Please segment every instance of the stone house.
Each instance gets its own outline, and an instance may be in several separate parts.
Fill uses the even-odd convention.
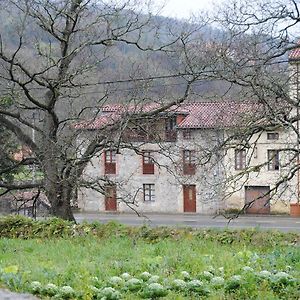
[[[101,116],[91,121],[78,124],[77,128],[83,131],[82,145],[87,135],[94,134],[103,127],[127,120],[126,130],[119,130],[120,134],[115,138],[122,142],[112,144],[99,157],[94,157],[84,172],[85,178],[102,180],[102,189],[95,190],[81,189],[78,194],[79,208],[86,211],[112,211],[125,212],[133,209],[140,212],[191,213],[214,214],[222,211],[242,209],[247,213],[263,214],[278,213],[289,213],[289,203],[296,203],[299,196],[299,170],[293,174],[293,166],[297,166],[299,159],[293,150],[299,150],[297,139],[298,124],[294,125],[297,130],[293,130],[289,127],[278,127],[274,129],[253,134],[246,144],[237,137],[230,140],[225,148],[219,147],[232,137],[234,131],[244,128],[255,118],[261,121],[267,112],[255,102],[218,101],[186,103],[179,106],[173,106],[151,119],[151,112],[159,108],[160,104],[128,105],[112,104],[103,107]],[[296,48],[289,55],[290,84],[289,91],[291,100],[298,103],[300,87],[300,48]],[[296,104],[290,108],[279,105],[279,113],[299,116],[299,109]],[[125,119],[131,114],[137,114],[141,117],[137,119]]]
[[[288,131],[281,129],[252,136],[249,147],[243,149],[238,141],[233,140],[226,151],[219,148],[227,137],[231,136],[231,132],[254,115],[263,114],[259,105],[251,102],[242,102],[222,101],[220,102],[195,102],[172,107],[156,116],[154,121],[142,119],[144,125],[139,127],[135,121],[131,121],[120,137],[122,141],[117,148],[115,144],[99,156],[93,158],[85,171],[85,178],[96,179],[106,182],[101,191],[82,189],[78,192],[80,209],[87,211],[115,211],[122,212],[134,210],[141,212],[190,213],[212,214],[229,209],[240,209],[245,206],[247,213],[264,213],[287,212],[289,201],[296,201],[296,183],[294,179],[289,182],[287,187],[269,201],[269,191],[273,190],[276,182],[290,170],[284,163],[286,157],[278,151],[288,146],[296,139]],[[150,112],[160,106],[156,104],[149,104],[137,107],[112,104],[102,108],[102,113],[100,117],[88,123],[80,124],[77,128],[89,133],[96,132],[108,124],[113,124],[121,120],[134,110],[141,112]],[[256,199],[256,201],[248,207],[244,205]],[[257,166],[255,172],[250,169]],[[240,173],[245,169],[250,171]],[[137,122],[141,125],[141,118]]]

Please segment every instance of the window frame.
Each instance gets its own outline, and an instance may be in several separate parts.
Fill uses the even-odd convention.
[[[107,174],[116,174],[116,159],[117,151],[112,149],[109,149],[104,151],[104,173]]]
[[[183,152],[183,163],[186,164],[195,164],[195,150],[184,149]],[[189,155],[186,155],[187,154]]]
[[[191,140],[192,138],[192,131],[189,129],[184,129],[183,132],[183,139],[186,140]]]
[[[148,150],[143,150],[142,156],[143,158],[143,164],[154,164],[154,160],[151,153],[153,152]]]
[[[278,140],[279,138],[279,133],[277,132],[267,132],[267,140]]]
[[[117,152],[116,150],[108,149],[110,150],[105,150],[104,156],[105,158],[105,163],[116,163],[116,156]],[[109,154],[109,155],[106,154],[110,153]]]
[[[280,156],[279,154],[280,150],[276,149],[268,149],[267,152],[268,171],[278,171],[280,168]]]
[[[171,131],[175,131],[176,130],[177,122],[176,116],[172,116],[168,117],[165,121],[165,130],[169,132]]]
[[[184,149],[182,152],[183,171],[183,174],[186,175],[195,175],[196,171],[196,163],[195,150]]]
[[[145,183],[147,184],[143,184],[143,198],[144,202],[155,202],[155,184]]]
[[[245,169],[247,164],[246,159],[246,149],[235,149],[234,153],[235,163],[235,170],[243,170]]]
[[[144,150],[142,154],[142,164],[143,174],[150,174],[148,175],[154,174],[154,160],[152,155],[152,151],[146,150]]]

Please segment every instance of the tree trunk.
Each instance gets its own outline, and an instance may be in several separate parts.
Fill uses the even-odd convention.
[[[75,219],[71,207],[71,202],[74,192],[76,186],[72,184],[66,179],[61,183],[57,183],[48,181],[45,186],[46,192],[48,199],[51,204],[51,208],[50,212],[53,216],[61,218],[66,220],[75,221]]]
[[[65,220],[73,221],[76,222],[71,208],[70,201],[66,201],[66,199],[62,200],[60,200],[57,205],[53,205],[53,203],[51,209],[51,214],[56,217],[61,218]]]

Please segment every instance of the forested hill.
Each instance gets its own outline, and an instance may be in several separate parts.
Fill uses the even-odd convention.
[[[133,45],[125,43],[114,43],[105,52],[100,64],[97,55],[91,55],[87,58],[90,64],[95,64],[96,67],[93,76],[101,82],[106,81],[125,80],[128,78],[146,78],[169,74],[175,74],[179,72],[178,61],[178,57],[168,56],[160,52],[142,51]],[[146,24],[141,37],[141,41],[146,45],[150,45],[167,44],[173,41],[178,34],[184,31],[194,31],[193,35],[195,40],[210,41],[219,38],[222,34],[220,31],[209,26],[201,26],[195,23],[191,24],[183,21],[159,16],[158,16],[153,19],[158,29],[152,31],[152,23]],[[33,23],[26,27],[26,52],[23,56],[29,61],[37,63],[37,49],[41,51],[51,46],[52,49],[58,48],[57,41]],[[20,31],[20,18],[17,11],[8,14],[5,9],[0,11],[0,30],[4,45],[12,49],[16,49],[19,39],[17,32]],[[219,81],[202,80],[194,84],[195,98],[198,94],[200,98],[208,96],[222,95],[226,89],[228,85]],[[176,82],[162,79],[151,83],[153,84],[155,93],[180,93],[182,89],[181,81]],[[113,94],[117,101],[121,101],[129,85],[121,83],[118,89],[122,92]],[[100,88],[95,86],[91,89],[89,98],[92,103]],[[98,31],[105,31],[106,29],[100,26]]]

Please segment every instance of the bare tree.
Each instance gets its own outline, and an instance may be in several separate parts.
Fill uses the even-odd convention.
[[[253,103],[253,113],[250,117],[246,115],[243,123],[227,129],[222,149],[227,157],[232,157],[232,162],[227,161],[227,166],[231,165],[226,176],[228,197],[249,184],[254,177],[261,178],[269,175],[271,188],[267,193],[274,199],[282,199],[293,202],[299,200],[299,145],[300,141],[299,128],[299,69],[300,57],[297,53],[299,46],[298,40],[300,19],[298,2],[293,0],[283,1],[240,1],[231,1],[225,8],[219,9],[213,20],[222,31],[224,36],[216,42],[215,51],[217,57],[212,77],[226,81],[238,90],[239,101],[247,100]],[[244,204],[243,210],[249,208],[255,201],[252,201]],[[274,144],[281,144],[272,149],[272,138]],[[234,162],[234,148],[238,162]],[[266,174],[265,170],[278,171]],[[263,146],[266,153],[260,152]],[[277,142],[279,133],[280,138]]]
[[[69,0],[63,1],[41,0],[4,0],[2,4],[4,17],[10,30],[0,32],[1,90],[14,101],[9,108],[0,107],[0,124],[12,133],[22,144],[26,144],[32,151],[32,156],[16,164],[14,168],[30,164],[35,174],[32,180],[11,183],[1,179],[0,184],[2,194],[17,189],[26,189],[43,188],[51,204],[52,215],[72,220],[71,202],[76,198],[76,190],[80,185],[94,187],[101,185],[101,179],[97,179],[97,184],[83,180],[81,175],[91,159],[113,144],[116,148],[120,147],[120,138],[130,122],[142,118],[150,118],[172,106],[181,103],[188,97],[192,83],[205,74],[205,70],[200,68],[195,72],[192,62],[187,59],[187,45],[193,41],[192,37],[202,25],[185,25],[184,32],[170,24],[164,24],[151,10],[151,3],[146,1],[111,1]],[[80,130],[75,126],[87,118],[94,120],[101,115],[101,110],[104,105],[115,99],[138,106],[153,99],[161,105],[146,113],[139,110],[132,110],[117,121],[84,139],[84,143],[78,137]],[[166,94],[180,85],[179,92]],[[168,68],[160,68],[165,61],[169,61]],[[122,147],[133,147],[132,143],[124,143]],[[159,84],[165,85],[160,89]],[[134,58],[139,55],[139,60]]]

